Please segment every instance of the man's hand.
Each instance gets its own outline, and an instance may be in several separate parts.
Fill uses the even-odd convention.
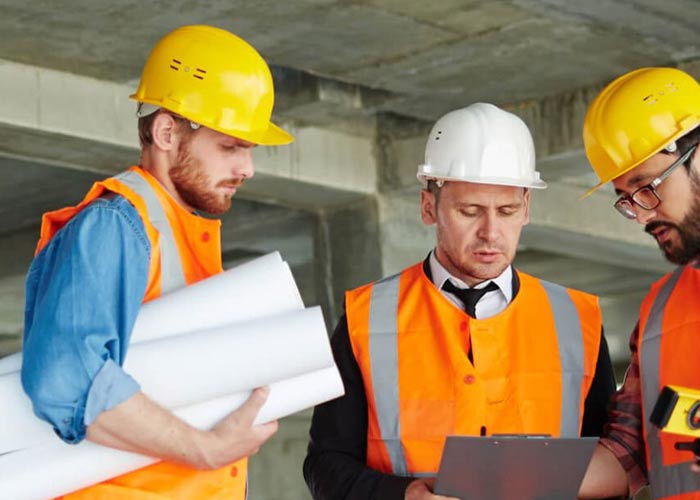
[[[459,500],[459,498],[436,495],[432,493],[434,485],[434,479],[430,478],[423,479],[421,478],[410,483],[405,492],[405,500]]]
[[[628,484],[627,475],[620,463],[611,451],[599,444],[596,448],[580,487],[578,495],[579,500],[618,497],[626,496],[630,494]]]
[[[248,400],[237,410],[228,415],[211,430],[208,437],[209,441],[205,454],[205,463],[208,468],[219,468],[243,458],[257,453],[261,445],[271,437],[279,429],[276,421],[261,425],[254,425],[254,421],[266,400],[269,393],[269,388],[259,388],[254,390]]]
[[[140,392],[111,409],[100,414],[88,428],[87,433],[88,440],[107,446],[184,464],[198,469],[209,469],[222,467],[257,452],[260,446],[277,431],[277,421],[258,426],[253,423],[269,392],[269,388],[258,388],[241,407],[227,416],[210,431],[201,431],[191,426]]]

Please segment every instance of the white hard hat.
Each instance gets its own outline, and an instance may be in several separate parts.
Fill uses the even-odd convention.
[[[535,154],[533,141],[527,125],[518,117],[491,104],[483,103],[476,103],[467,107],[450,112],[445,115],[436,122],[431,131],[426,146],[425,161],[418,169],[417,177],[424,184],[429,180],[458,181],[532,188],[546,188],[546,183],[540,179],[539,173],[535,169]]]

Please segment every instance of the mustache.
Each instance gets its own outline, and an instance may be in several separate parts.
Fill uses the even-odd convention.
[[[217,183],[217,187],[233,188],[237,188],[241,186],[245,182],[245,178],[237,178],[233,179],[228,179],[220,181]]]
[[[653,221],[645,225],[644,230],[649,234],[654,235],[651,233],[657,229],[662,227],[679,230],[680,232],[680,228],[678,225],[671,222],[663,221]]]

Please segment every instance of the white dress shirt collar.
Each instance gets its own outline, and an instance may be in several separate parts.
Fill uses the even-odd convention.
[[[512,288],[513,270],[510,264],[500,275],[490,280],[478,284],[474,288],[481,288],[486,287],[489,281],[493,281],[498,287],[497,291],[486,293],[478,303],[476,307],[477,317],[482,318],[489,317],[499,313],[512,301],[513,292]],[[461,301],[451,294],[441,289],[445,281],[450,280],[453,284],[459,288],[470,288],[467,284],[458,278],[450,274],[448,270],[438,261],[434,250],[430,253],[429,260],[430,269],[432,276],[432,281],[439,290],[452,302],[460,308],[462,308]]]

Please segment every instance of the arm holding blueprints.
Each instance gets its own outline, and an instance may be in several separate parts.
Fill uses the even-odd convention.
[[[263,438],[247,439],[241,431],[271,433],[276,425],[259,425],[341,395],[342,384],[333,362],[320,308],[304,309],[287,265],[275,254],[253,262],[169,294],[141,307],[133,334],[133,343],[125,364],[127,371],[139,381],[142,392],[109,410],[119,425],[130,425],[130,441],[115,440],[113,430],[99,425],[104,412],[88,428],[88,437],[107,446],[139,452],[144,443],[152,447],[159,445],[147,442],[148,437],[134,435],[129,412],[144,404],[152,413],[146,424],[153,425],[153,433],[162,432],[163,425],[173,425],[186,441],[169,443],[170,448],[146,453],[164,458],[179,446],[182,454],[193,444],[209,454],[172,456],[179,462],[186,461],[205,468],[230,463],[233,455],[247,456],[254,452]],[[17,452],[4,454],[0,460],[0,479],[5,491],[16,491],[16,498],[42,498],[61,495],[153,463],[154,459],[84,443],[75,447],[62,444],[49,432],[33,428],[29,423],[43,429],[45,424],[28,413],[14,421],[24,427],[7,428],[13,418],[0,423],[0,450]],[[47,481],[37,485],[23,480],[20,473],[29,464],[38,464],[44,470]],[[1,384],[8,377],[18,378],[15,372],[0,376],[0,389],[15,387],[13,398],[22,397],[19,385]],[[245,403],[253,387],[269,385],[271,392],[265,403],[264,394],[254,392],[251,402]],[[153,335],[159,317],[164,319],[178,335],[172,335],[163,330]],[[202,322],[211,328],[203,332],[190,331]],[[251,304],[243,310],[230,306],[230,302]],[[82,470],[82,475],[66,474],[67,470]],[[203,320],[192,324],[191,317],[201,316]],[[264,319],[254,319],[267,313],[272,316]],[[80,464],[78,468],[69,468],[72,463]],[[173,415],[163,407],[175,410]],[[240,407],[239,412],[226,416]]]

